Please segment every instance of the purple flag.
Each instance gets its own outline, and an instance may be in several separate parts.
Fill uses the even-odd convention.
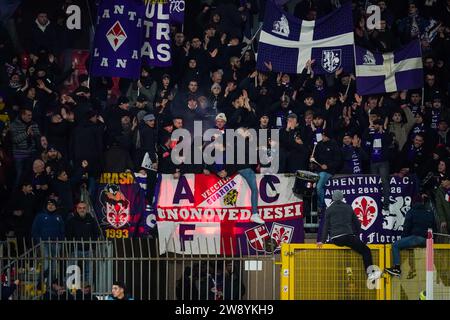
[[[363,242],[370,244],[375,244],[392,243],[399,239],[403,230],[403,225],[406,213],[410,209],[415,188],[414,182],[408,177],[401,178],[392,176],[390,179],[390,199],[389,214],[385,216],[382,212],[382,186],[380,177],[372,175],[355,175],[351,176],[338,177],[331,179],[327,182],[325,192],[325,201],[328,207],[331,203],[331,195],[336,190],[342,191],[344,195],[344,200],[347,204],[351,205],[361,224],[361,233],[360,237]],[[321,231],[324,223],[324,219],[322,219],[319,229]],[[320,232],[317,237],[320,239]]]
[[[91,65],[91,72],[93,76],[105,76],[129,78],[135,79],[140,77],[141,57],[140,53],[142,45],[143,19],[144,6],[141,0],[105,0],[99,5]]]
[[[374,53],[361,47],[355,46],[356,71],[356,81],[358,94],[363,95],[383,93],[419,88],[423,86],[423,70],[421,48],[419,40],[415,40],[399,50],[389,53]]]
[[[155,1],[148,1],[145,10],[144,27],[145,25],[144,41],[141,53],[144,63],[151,66],[162,67],[167,67],[171,66],[171,50],[170,27],[170,2],[162,3],[152,3]]]
[[[349,72],[354,71],[354,40],[351,5],[349,1],[338,9],[325,16],[313,21],[300,20],[276,5],[272,0],[267,0],[264,23],[260,36],[257,60],[257,69],[263,71],[267,71],[264,62],[271,62],[274,72],[298,73],[302,72],[308,60],[315,59],[313,69],[316,74],[332,73],[341,68]]]
[[[170,0],[170,19],[171,23],[179,24],[183,24],[184,22],[185,4],[185,0]]]

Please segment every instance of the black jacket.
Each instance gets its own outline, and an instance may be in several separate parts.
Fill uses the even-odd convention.
[[[83,218],[80,217],[78,213],[75,213],[73,217],[66,222],[66,238],[69,240],[74,240],[78,241],[82,240],[86,241],[93,240],[97,240],[99,235],[98,228],[95,220],[89,213]],[[89,244],[84,244],[84,250],[89,250]]]
[[[389,148],[392,142],[392,138],[389,133],[385,132],[383,132],[381,138],[381,144],[382,142],[381,151],[381,157],[379,162],[389,161],[390,150]],[[369,157],[371,162],[373,162],[372,158],[371,160],[371,155],[373,151],[373,145],[375,137],[375,133],[374,130],[372,130],[368,129],[364,134],[363,138],[365,150],[367,153]]]
[[[156,162],[156,148],[158,141],[158,133],[156,128],[149,127],[146,123],[142,123],[139,127],[140,147],[138,151],[140,161],[139,165],[142,163],[143,157],[147,151],[148,152],[151,160],[153,163]]]
[[[421,148],[416,149],[412,143],[408,143],[404,146],[399,158],[399,162],[397,165],[397,169],[405,168],[409,168],[411,173],[416,173],[418,176],[423,178],[428,172],[430,168],[428,168],[424,165],[430,160],[430,152],[429,154],[423,145]]]
[[[340,148],[334,140],[330,140],[326,142],[322,140],[317,144],[314,157],[318,163],[327,165],[328,168],[325,171],[333,175],[338,171],[342,163],[342,157]]]
[[[14,230],[16,238],[25,237],[28,238],[31,234],[31,227],[37,211],[38,207],[36,196],[33,194],[25,194],[21,191],[17,191],[17,192],[13,194],[8,210],[8,219],[7,224],[10,230]],[[12,213],[17,210],[22,211],[22,215],[18,216]]]
[[[132,160],[129,152],[120,146],[113,145],[105,152],[104,157],[104,166],[103,168],[104,172],[108,172],[121,173],[127,170],[134,170],[134,164]]]
[[[53,22],[51,22],[45,29],[45,31],[43,31],[37,26],[36,22],[33,22],[29,31],[29,39],[28,46],[31,53],[37,54],[41,49],[45,49],[51,52],[56,53],[58,48],[57,39],[57,31]]]
[[[76,163],[86,159],[89,163],[89,174],[96,174],[100,172],[102,155],[103,153],[103,133],[104,129],[103,125],[90,122],[85,122],[74,129],[71,140],[71,152],[72,158]]]
[[[76,188],[77,184],[81,181],[83,173],[84,173],[84,169],[80,168],[73,172],[73,174],[68,181],[63,181],[55,177],[50,183],[50,190],[56,194],[59,198],[61,206],[63,218],[65,219],[68,212],[72,212],[74,205],[73,192]]]
[[[427,209],[425,205],[420,203],[415,205],[407,212],[403,226],[402,238],[410,236],[418,236],[426,238],[428,230],[430,227],[435,233],[436,229],[436,223],[434,213],[428,209]]]

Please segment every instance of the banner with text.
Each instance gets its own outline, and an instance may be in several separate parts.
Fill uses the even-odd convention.
[[[91,63],[91,72],[92,76],[101,76],[116,77],[136,79],[140,77],[141,59],[140,51],[142,47],[143,21],[143,12],[145,8],[143,2],[138,0],[104,0],[99,4],[95,33]]]
[[[220,178],[214,175],[192,174],[186,174],[175,180],[172,175],[162,175],[159,188],[160,192],[157,196],[157,221],[161,253],[166,251],[189,254],[229,254],[239,252],[243,254],[250,254],[279,251],[282,243],[300,243],[304,242],[303,215],[303,201],[293,194],[292,189],[296,177],[288,177],[281,175],[257,175],[258,197],[258,209],[261,217],[265,220],[265,224],[259,225],[250,221],[251,213],[251,191],[244,179],[240,175],[224,178]]]
[[[144,40],[141,52],[143,63],[151,66],[162,67],[167,67],[171,66],[171,50],[170,27],[170,21],[171,17],[170,12],[170,2],[160,3],[147,0],[144,22]]]
[[[95,209],[97,218],[106,238],[119,238],[142,237],[149,235],[154,229],[156,225],[156,217],[152,209],[148,204],[146,192],[146,177],[138,174],[126,173],[103,173],[100,178],[96,194]]]
[[[337,177],[329,180],[326,185],[325,200],[327,206],[331,205],[331,195],[336,190],[341,190],[344,194],[344,201],[352,206],[361,223],[362,232],[360,237],[363,242],[370,244],[377,244],[392,243],[401,238],[405,216],[410,207],[414,194],[415,186],[413,181],[408,177],[390,177],[390,206],[388,215],[383,215],[382,210],[382,186],[380,177],[372,175],[355,175],[353,176]]]
[[[170,19],[171,23],[179,24],[183,24],[184,23],[185,5],[185,0],[170,0]]]

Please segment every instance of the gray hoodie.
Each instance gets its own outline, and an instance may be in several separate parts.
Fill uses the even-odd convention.
[[[333,202],[330,207],[327,208],[325,212],[325,222],[320,239],[322,243],[326,242],[328,235],[332,239],[338,236],[345,235],[354,235],[359,236],[361,228],[360,222],[354,212],[351,206],[347,204],[342,201],[338,200]]]

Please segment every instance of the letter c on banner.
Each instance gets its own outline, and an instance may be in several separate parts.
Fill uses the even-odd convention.
[[[276,189],[275,184],[279,184],[280,182],[279,178],[277,176],[273,175],[266,175],[264,176],[263,176],[260,182],[259,191],[260,189],[260,195],[262,200],[267,203],[272,203],[277,201],[279,197],[279,194]],[[270,197],[267,193],[267,185],[269,185],[272,190],[276,192],[276,195]]]

